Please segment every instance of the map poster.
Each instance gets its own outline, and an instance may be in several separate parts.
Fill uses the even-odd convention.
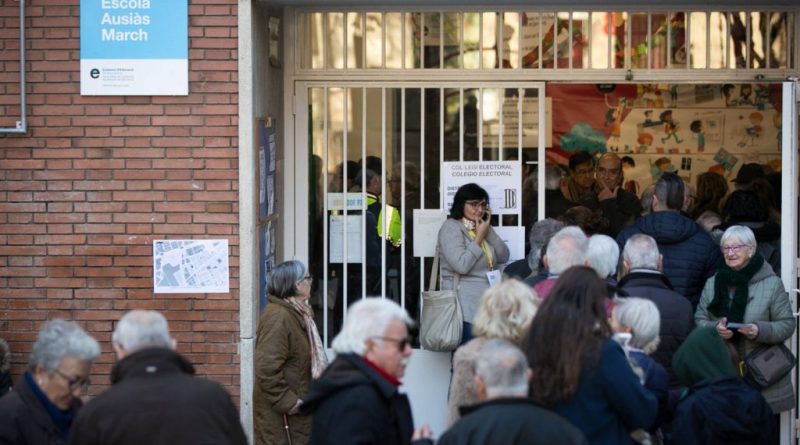
[[[228,239],[218,240],[153,240],[153,261],[154,293],[229,293],[229,272]]]

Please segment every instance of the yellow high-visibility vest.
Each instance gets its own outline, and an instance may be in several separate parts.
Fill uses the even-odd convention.
[[[384,236],[383,229],[383,222],[384,208],[379,212],[376,230],[380,237],[386,239],[395,246],[400,246],[402,239],[402,221],[398,209],[390,205],[386,204],[385,209],[390,215],[388,227],[388,238]],[[380,201],[377,197],[367,193],[367,206],[371,205]]]

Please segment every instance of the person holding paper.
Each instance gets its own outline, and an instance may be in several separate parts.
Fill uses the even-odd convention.
[[[509,250],[504,241],[496,234],[491,225],[491,213],[488,194],[483,188],[473,182],[462,186],[457,190],[448,218],[442,225],[438,233],[437,247],[441,263],[441,289],[450,289],[454,288],[454,278],[458,274],[459,284],[457,291],[463,315],[464,325],[462,336],[462,343],[469,341],[472,337],[471,330],[472,321],[477,311],[480,299],[484,292],[493,284],[500,281],[501,275],[497,265],[507,262],[509,257]]]

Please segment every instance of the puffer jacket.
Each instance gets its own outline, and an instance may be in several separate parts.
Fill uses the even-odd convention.
[[[694,221],[675,211],[658,211],[639,218],[633,225],[623,229],[616,239],[622,251],[627,240],[635,234],[643,233],[654,238],[663,257],[663,272],[672,284],[676,292],[688,298],[692,303],[693,309],[697,307],[701,291],[706,280],[714,273],[721,260],[720,250],[707,233]]]
[[[738,354],[742,359],[759,346],[763,344],[775,344],[783,342],[793,334],[796,324],[789,299],[782,282],[775,274],[769,264],[765,262],[759,271],[754,274],[748,285],[748,299],[742,323],[755,323],[758,327],[758,337],[753,341],[743,337],[736,344]],[[774,412],[778,413],[792,409],[794,398],[790,374],[773,385],[760,391]],[[695,314],[696,325],[715,326],[718,322],[718,318],[707,310],[714,297],[715,275],[706,282],[699,305]]]

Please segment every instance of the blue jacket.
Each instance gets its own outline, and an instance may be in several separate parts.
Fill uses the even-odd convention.
[[[714,274],[722,257],[719,248],[708,234],[694,221],[674,211],[659,211],[647,215],[636,220],[634,224],[622,230],[616,239],[622,251],[627,240],[635,234],[643,233],[654,238],[663,257],[663,272],[678,293],[688,298],[692,304],[693,308],[697,307],[702,289],[707,279]]]
[[[656,397],[648,390],[643,387],[634,373],[621,347],[610,338],[603,343],[599,362],[594,370],[584,365],[576,393],[570,400],[560,403],[553,407],[554,411],[564,417],[584,433],[591,444],[611,445],[616,444],[632,444],[629,432],[639,429],[646,429],[652,426],[657,417],[658,405]]]
[[[688,395],[677,405],[676,412],[672,425],[671,434],[667,437],[666,444],[689,445],[722,444],[726,445],[764,443],[770,443],[775,434],[772,412],[765,400],[757,390],[751,387],[735,374],[702,381],[692,387]]]
[[[629,351],[630,358],[636,361],[636,362],[642,370],[644,375],[644,385],[658,400],[658,416],[655,423],[647,430],[653,432],[664,423],[667,419],[669,411],[669,377],[666,370],[657,362],[653,358],[638,350]]]

